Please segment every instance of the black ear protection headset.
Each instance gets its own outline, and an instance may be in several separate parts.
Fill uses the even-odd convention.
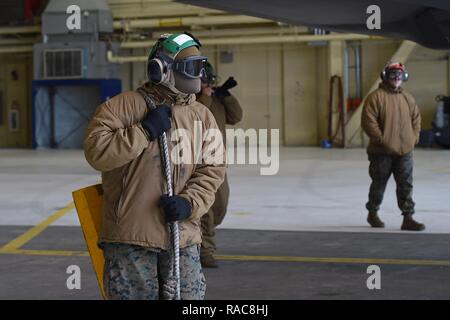
[[[174,67],[177,68],[182,67],[184,72],[184,66],[179,66],[179,63],[175,63],[171,57],[164,53],[164,47],[170,51],[168,52],[174,53],[181,48],[178,46],[173,47],[173,42],[171,47],[167,44],[163,43],[171,36],[169,35],[162,35],[158,40],[154,47],[153,47],[148,59],[147,70],[148,78],[152,83],[157,84],[163,83],[167,81],[169,69]],[[196,46],[201,47],[200,41],[191,34],[187,32],[183,33],[192,39]],[[206,62],[206,56],[205,59]]]
[[[384,70],[380,73],[380,77],[383,82],[384,80],[384,82],[389,80],[389,72],[390,74],[389,66],[393,65],[391,64],[396,64],[398,65],[400,70],[402,70],[402,81],[407,81],[409,77],[409,74],[406,68],[403,64],[399,62],[395,63],[391,62],[388,62],[383,69]]]
[[[148,78],[152,83],[157,84],[163,83],[167,80],[169,67],[173,63],[172,59],[162,52],[162,43],[166,38],[164,37],[159,38],[155,47],[153,51],[150,55],[147,66],[147,70]]]

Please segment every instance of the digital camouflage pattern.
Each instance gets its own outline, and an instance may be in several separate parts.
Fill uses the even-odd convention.
[[[104,285],[106,294],[110,300],[155,300],[168,298],[163,295],[165,280],[170,279],[170,251],[161,250],[134,245],[114,243],[103,244],[105,260],[104,277]],[[199,245],[194,245],[180,249],[180,288],[182,300],[203,300],[205,295],[206,287],[206,283],[204,275],[202,271],[200,262]]]
[[[414,208],[415,204],[412,199],[413,187],[413,159],[412,152],[402,156],[398,156],[386,154],[381,154],[369,153],[368,155],[370,163],[369,168],[369,174],[372,180],[369,193],[369,200],[366,205],[367,210],[371,213],[377,213],[382,202],[386,186],[391,174],[393,174],[397,187],[396,191],[398,206],[402,212],[403,215],[410,214],[414,214]]]

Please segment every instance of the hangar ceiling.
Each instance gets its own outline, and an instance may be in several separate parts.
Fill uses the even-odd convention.
[[[296,42],[296,36],[303,35],[312,36],[312,38],[305,38],[304,41],[315,40],[314,36],[323,35],[326,31],[298,25],[293,25],[281,19],[269,19],[198,6],[166,0],[107,0],[114,19],[114,29],[113,40],[123,42],[123,48],[133,48],[146,47],[163,33],[178,31],[189,31],[209,44],[248,43],[250,37],[258,43],[281,42]],[[33,43],[42,42],[39,19],[35,19],[35,24],[12,23],[0,27],[0,52],[31,52]],[[369,38],[352,35],[351,39]],[[328,35],[331,39],[336,36]],[[276,39],[281,36],[285,38]]]

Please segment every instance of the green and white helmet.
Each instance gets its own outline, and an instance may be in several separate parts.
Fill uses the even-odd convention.
[[[197,48],[201,47],[201,43],[194,37],[190,34],[186,33],[177,33],[173,34],[166,34],[162,35],[154,46],[153,46],[149,55],[149,59],[155,58],[156,54],[163,49],[166,53],[170,54],[171,58],[175,58],[178,53],[182,50],[192,46],[196,46]]]
[[[195,79],[199,78],[205,73],[207,58],[200,55],[199,47],[201,46],[200,42],[190,34],[186,33],[164,34],[160,38],[152,48],[148,60],[147,70],[150,81],[154,83],[165,83],[171,79],[168,78],[170,70],[175,71],[189,79]],[[177,57],[179,54],[179,60]]]

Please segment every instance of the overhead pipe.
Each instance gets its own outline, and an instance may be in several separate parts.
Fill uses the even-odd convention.
[[[220,38],[206,39],[202,40],[202,44],[209,44],[213,45],[222,44],[248,44],[271,43],[306,42],[315,41],[347,40],[354,40],[381,39],[381,37],[357,34],[346,34],[332,33],[334,34],[318,35],[293,35],[273,36],[251,37]]]
[[[123,63],[142,62],[146,62],[148,58],[147,56],[114,56],[112,51],[108,49],[107,54],[107,61],[111,63],[117,63],[121,64]]]
[[[207,16],[194,16],[175,18],[159,18],[143,19],[121,20],[116,19],[113,23],[114,29],[122,30],[123,29],[127,30],[135,28],[175,27],[184,27],[196,25],[211,25],[234,24],[266,23],[272,23],[275,21],[260,18],[240,15],[209,15]],[[31,26],[0,27],[0,35],[12,35],[34,33],[41,33],[41,25],[34,25]]]
[[[35,25],[33,26],[26,26],[6,27],[0,27],[0,35],[9,35],[7,34],[14,35],[28,33],[40,33],[41,31],[41,26],[39,25]]]
[[[135,28],[144,28],[167,27],[192,26],[195,25],[210,25],[233,24],[260,23],[270,23],[275,21],[255,17],[236,15],[210,15],[208,16],[182,17],[180,18],[162,18],[142,19],[130,20],[114,21],[113,24],[114,29],[122,29],[127,30]]]
[[[344,89],[345,93],[347,110],[352,112],[359,107],[362,99],[362,91],[361,68],[361,45],[357,43],[353,43],[345,48],[344,57],[344,69],[345,77],[344,75],[345,82]],[[354,93],[350,94],[349,84],[350,80],[349,75],[349,69],[352,69],[352,72],[354,72],[355,86]],[[350,58],[350,52],[353,52],[353,56],[352,65],[349,64]]]
[[[346,102],[350,94],[350,88],[349,82],[350,84],[349,77],[349,49],[347,45],[344,50],[344,95]]]
[[[296,43],[323,40],[321,41],[338,40],[382,39],[381,37],[355,34],[336,34],[321,35],[295,35],[273,36],[251,37],[215,38],[209,39],[202,39],[202,44],[207,45],[232,44],[250,44],[273,43]],[[107,57],[108,61],[114,63],[143,62],[147,61],[147,56],[114,56],[112,51],[107,51]],[[121,43],[120,47],[124,49],[137,48],[149,48],[153,46],[156,40],[156,39],[148,41],[133,41]]]
[[[356,78],[355,76],[356,82],[356,98],[361,99],[362,94],[361,67],[360,51],[361,49],[360,45],[357,45],[353,46],[355,58],[355,72]]]
[[[24,45],[37,43],[41,41],[40,37],[37,37],[33,38],[21,38],[17,39],[13,38],[9,39],[9,38],[4,39],[0,39],[0,46],[7,45]]]
[[[16,46],[0,47],[0,54],[3,53],[24,53],[33,52],[33,46],[31,45],[24,45],[22,46]]]
[[[296,43],[323,40],[322,41],[334,40],[379,39],[382,37],[354,34],[328,34],[326,35],[295,35],[273,36],[251,37],[215,38],[207,39],[202,39],[202,44],[205,45],[234,44],[250,44],[273,43]],[[107,51],[107,61],[114,63],[143,62],[147,61],[148,56],[114,56],[112,51]],[[153,46],[156,40],[157,39],[146,41],[124,42],[119,46],[124,49],[137,48],[149,48]]]
[[[192,32],[195,36],[202,39],[208,37],[223,37],[230,36],[253,35],[271,35],[275,34],[279,35],[292,34],[308,34],[309,29],[307,27],[295,26],[291,26],[289,27],[263,27],[241,28],[224,29],[202,30],[196,30]],[[173,33],[175,30],[159,30],[152,33],[152,38],[157,38],[160,34],[169,33]]]
[[[178,3],[169,1],[164,3],[153,2],[151,3],[146,3],[141,0],[124,3],[123,0],[119,0],[119,3],[112,3],[108,0],[114,19],[135,19],[139,18],[162,17],[166,18],[170,17],[189,16],[195,16],[215,14],[223,14],[226,12],[218,10],[200,7]]]
[[[200,42],[204,45],[244,44],[282,43],[295,43],[315,41],[346,40],[357,40],[380,39],[383,37],[355,34],[342,34],[332,33],[334,34],[320,35],[291,35],[273,36],[231,37],[204,39]],[[120,48],[151,48],[157,39],[153,39],[148,41],[130,41],[121,43]]]

